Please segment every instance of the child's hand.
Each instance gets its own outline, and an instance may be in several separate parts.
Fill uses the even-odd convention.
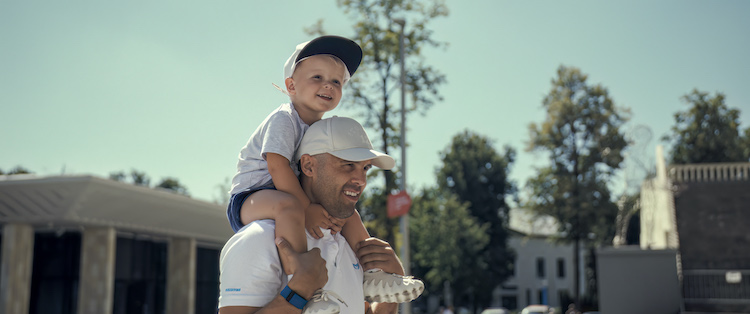
[[[343,225],[344,221],[330,216],[326,210],[319,204],[311,204],[305,211],[305,227],[308,232],[313,238],[318,239],[322,238],[323,234],[320,228],[326,229],[330,229],[333,234],[340,232]]]

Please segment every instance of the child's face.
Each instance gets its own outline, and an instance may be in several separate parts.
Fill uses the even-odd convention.
[[[325,112],[332,110],[336,107],[341,99],[344,80],[345,67],[337,62],[329,56],[323,55],[316,55],[308,58],[298,64],[292,77],[286,80],[287,87],[291,99],[300,114],[312,114],[319,120]]]

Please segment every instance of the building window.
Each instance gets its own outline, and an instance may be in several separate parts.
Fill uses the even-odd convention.
[[[540,257],[536,260],[537,277],[540,278],[545,278],[545,267],[544,258]]]
[[[196,284],[195,307],[195,313],[214,313],[218,307],[219,287],[219,259],[220,251],[218,250],[198,247],[196,253],[197,257],[196,264]]]
[[[52,233],[37,233],[34,239],[33,268],[31,281],[30,302],[29,314],[48,313],[72,314],[77,312],[78,287],[81,249],[81,234],[74,232],[67,232],[60,235]]]
[[[518,308],[518,305],[516,296],[502,296],[501,302],[502,306],[503,307],[509,309],[514,309]]]
[[[568,305],[574,302],[573,298],[570,295],[567,290],[563,289],[559,290],[558,291],[558,301],[560,305],[561,305],[563,309],[567,309]]]
[[[167,260],[167,244],[153,241],[118,237],[116,246],[115,279],[113,314],[150,313],[164,313],[165,307]]]
[[[526,304],[528,305],[533,304],[531,298],[531,289],[526,289]]]
[[[562,258],[558,258],[557,261],[557,277],[560,278],[565,278],[565,260]]]

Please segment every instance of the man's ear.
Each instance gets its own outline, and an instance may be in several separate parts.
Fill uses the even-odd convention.
[[[290,77],[285,79],[285,83],[287,91],[289,94],[290,95],[296,94],[296,89],[294,84],[294,80]]]
[[[316,167],[316,162],[317,162],[316,158],[313,157],[308,154],[305,154],[301,156],[300,163],[300,169],[302,173],[306,176],[311,177],[314,175]]]

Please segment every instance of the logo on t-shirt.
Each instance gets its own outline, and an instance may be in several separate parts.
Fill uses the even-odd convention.
[[[358,269],[356,270],[360,269],[360,265],[357,263],[355,264],[353,264],[354,269]]]

